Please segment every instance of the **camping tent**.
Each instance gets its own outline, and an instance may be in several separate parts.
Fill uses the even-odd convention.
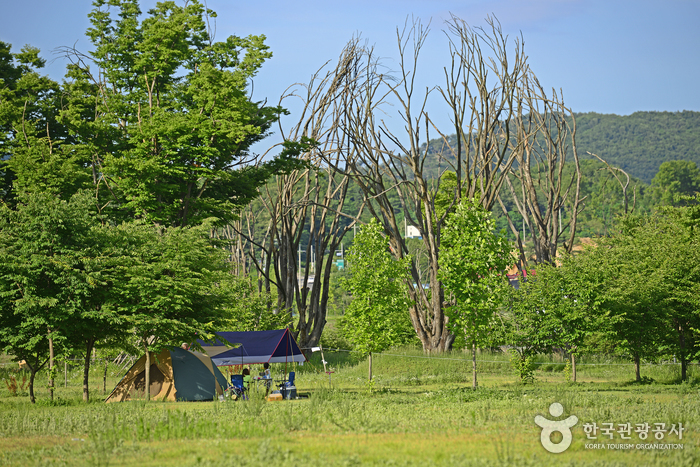
[[[152,399],[173,401],[180,400],[188,401],[213,400],[218,395],[222,395],[224,390],[227,386],[227,382],[224,376],[207,355],[178,348],[172,348],[161,351],[158,355],[151,353],[150,385],[150,394]],[[146,357],[144,354],[131,368],[116,386],[105,402],[120,402],[143,396],[145,392],[145,365]]]
[[[288,329],[280,330],[235,332],[217,332],[216,335],[220,337],[213,344],[201,340],[197,341],[217,366],[270,363],[305,362],[306,358],[298,346]],[[238,344],[234,349],[230,344]]]

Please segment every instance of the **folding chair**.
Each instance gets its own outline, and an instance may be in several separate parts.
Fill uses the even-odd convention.
[[[246,389],[244,385],[243,375],[231,375],[231,387],[232,393],[236,399],[242,399],[246,400],[248,398],[246,393]]]
[[[288,379],[280,384],[279,389],[283,396],[283,397],[287,399],[296,398],[296,388],[294,384],[295,380],[295,372],[290,371],[288,375]]]
[[[288,378],[287,379],[277,380],[279,384],[279,389],[282,389],[286,387],[293,386],[294,386],[295,376],[295,372],[291,370],[288,374]]]

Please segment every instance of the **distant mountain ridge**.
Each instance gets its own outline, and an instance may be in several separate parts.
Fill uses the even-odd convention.
[[[649,184],[656,174],[661,163],[672,160],[686,160],[694,162],[700,167],[700,112],[684,111],[680,112],[636,112],[625,117],[613,114],[575,113],[577,132],[576,137],[578,154],[581,159],[594,159],[588,152],[596,154],[613,166],[620,167],[631,175]],[[442,140],[436,139],[430,142],[430,154],[442,152],[446,158],[452,159]],[[439,170],[436,161],[427,164],[436,174]],[[449,135],[446,140],[450,145],[455,146],[455,135]],[[442,170],[447,169],[447,164],[442,165]]]
[[[662,162],[673,160],[684,160],[693,161],[700,167],[700,112],[684,111],[680,112],[636,112],[625,117],[613,114],[583,113],[575,114],[577,130],[577,147],[580,158],[590,158],[586,152],[597,154],[610,164],[619,167],[646,183],[650,183]]]

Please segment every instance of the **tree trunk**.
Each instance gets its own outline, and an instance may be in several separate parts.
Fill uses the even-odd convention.
[[[369,370],[368,381],[371,382],[372,378],[372,352],[370,352],[368,356],[368,362]]]
[[[677,327],[679,338],[679,357],[681,361],[681,380],[686,382],[687,378],[687,356],[684,331],[684,327],[679,323],[677,323]]]
[[[687,381],[687,368],[688,360],[685,358],[681,357],[681,377],[682,381]]]
[[[53,339],[51,336],[51,331],[49,331],[48,343],[49,345],[49,379],[48,383],[49,387],[50,399],[52,402],[54,399],[54,352]]]
[[[476,355],[476,341],[472,341],[472,367],[473,373],[472,388],[475,390],[477,387],[477,376]]]
[[[33,369],[35,368],[30,367],[30,369],[31,375],[30,373],[29,390],[30,402],[35,405],[36,401],[34,391],[34,382],[37,370]]]
[[[574,382],[574,384],[577,380],[576,367],[576,363],[575,354],[572,353],[571,356],[572,377],[572,382]]]
[[[103,394],[106,394],[106,383],[108,367],[108,361],[109,360],[105,359],[104,371],[103,378]]]
[[[150,401],[150,371],[151,361],[150,354],[147,343],[144,344],[146,357],[145,366],[145,395],[146,401]]]
[[[635,369],[636,378],[636,382],[641,382],[640,367],[640,360],[641,360],[639,355],[635,355],[634,357]]]
[[[89,376],[90,362],[92,351],[94,346],[94,342],[89,341],[86,347],[86,351],[84,363],[83,386],[83,398],[84,402],[89,402]]]

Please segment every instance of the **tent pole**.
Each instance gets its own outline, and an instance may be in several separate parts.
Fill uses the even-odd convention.
[[[289,328],[287,328],[287,333],[286,331],[288,341],[285,344],[285,380],[288,380],[288,375],[287,368],[288,358],[289,340],[289,336],[290,336],[289,332]]]

